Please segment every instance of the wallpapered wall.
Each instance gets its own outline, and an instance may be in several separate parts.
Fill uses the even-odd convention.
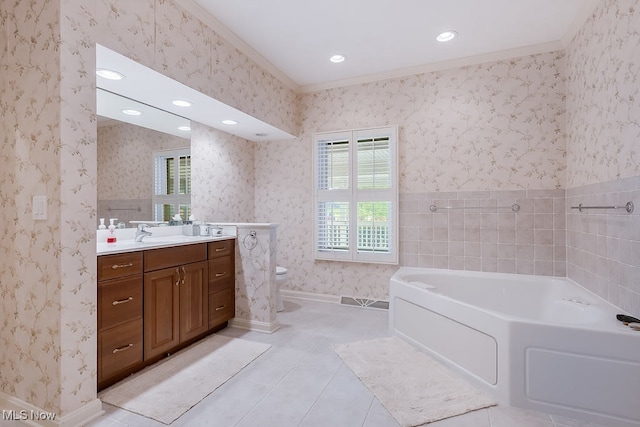
[[[402,194],[409,195],[429,192],[532,189],[549,190],[639,175],[637,151],[638,36],[629,29],[638,27],[638,0],[603,0],[566,53],[556,52],[303,95],[299,98],[171,0],[97,0],[93,3],[80,0],[0,1],[1,46],[0,122],[2,126],[0,186],[2,193],[0,260],[0,347],[16,350],[0,353],[0,390],[48,411],[67,414],[95,400],[95,278],[96,138],[93,48],[95,41],[300,137],[296,141],[234,146],[232,140],[219,139],[240,167],[229,172],[255,174],[236,184],[243,200],[230,205],[236,214],[259,221],[279,222],[278,261],[290,268],[292,289],[323,293],[384,296],[393,267],[316,262],[311,259],[310,146],[312,132],[398,123],[401,129]],[[30,221],[31,195],[43,194],[49,197],[49,220],[40,222]],[[220,205],[213,207],[214,189],[210,184],[202,215],[223,216],[220,206],[232,199],[226,192]],[[298,134],[296,103],[300,102],[301,130]],[[202,129],[200,134],[216,140],[221,136]]]
[[[296,132],[295,94],[191,15],[169,0],[142,0],[133,2],[124,0],[29,0],[19,2],[0,0],[0,20],[2,39],[0,118],[2,126],[0,156],[3,166],[0,171],[2,235],[0,265],[0,347],[14,350],[0,353],[0,391],[62,417],[96,401],[96,268],[95,245],[97,170],[95,102],[95,42],[99,43],[286,131]],[[31,221],[31,199],[33,195],[47,195],[49,216],[46,221]]]
[[[215,222],[253,222],[254,210],[254,188],[255,184],[254,163],[254,143],[235,136],[198,123],[192,123],[192,204],[194,216],[199,220],[205,220]]]
[[[95,78],[82,71],[95,62],[94,50],[83,36],[70,36],[69,32],[88,33],[90,24],[78,16],[80,2],[39,1],[21,2],[1,1],[0,22],[6,42],[2,46],[2,128],[0,186],[2,190],[2,241],[0,245],[0,283],[2,326],[0,330],[0,348],[11,350],[0,352],[0,386],[3,392],[29,402],[45,410],[61,413],[95,401],[95,293],[95,173],[96,169],[95,136]],[[35,194],[48,197],[48,219],[40,221],[31,220],[31,199]],[[66,25],[59,25],[62,15]]]
[[[400,192],[404,201],[419,193],[424,201],[422,214],[427,214],[426,192],[544,189],[561,189],[565,182],[565,83],[564,54],[558,51],[508,60],[312,93],[301,97],[302,127],[298,141],[256,146],[256,216],[259,221],[279,222],[279,263],[289,268],[289,288],[297,291],[387,299],[388,280],[397,267],[333,262],[318,262],[313,259],[311,188],[312,182],[312,136],[314,132],[397,124],[400,130]],[[421,213],[407,210],[404,202],[399,213]]]
[[[567,173],[567,188],[590,184],[611,181],[640,175],[640,38],[638,34],[640,26],[640,0],[604,0],[567,48],[567,132],[568,136]]]

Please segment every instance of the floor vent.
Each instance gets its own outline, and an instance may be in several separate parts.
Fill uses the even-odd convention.
[[[341,304],[346,305],[357,306],[365,308],[374,308],[379,309],[388,310],[389,306],[389,301],[374,300],[365,298],[360,298],[348,297],[342,296],[340,302]]]

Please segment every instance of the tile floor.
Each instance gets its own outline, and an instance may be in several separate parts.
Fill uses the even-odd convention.
[[[219,333],[229,336],[271,344],[271,348],[254,362],[174,422],[171,426],[267,427],[271,426],[284,427],[296,426],[315,427],[398,427],[397,423],[367,388],[356,377],[331,348],[331,344],[387,336],[387,311],[354,307],[289,298],[285,303],[285,312],[278,314],[282,328],[272,334],[246,331],[234,328],[227,328]],[[499,406],[432,423],[428,427],[572,427],[593,425],[552,415],[515,408]],[[104,403],[105,415],[89,424],[90,427],[162,427],[162,424]]]

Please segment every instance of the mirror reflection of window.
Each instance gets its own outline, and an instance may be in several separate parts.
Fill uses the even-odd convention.
[[[154,152],[154,195],[153,199],[154,213],[154,221],[171,221],[177,213],[184,220],[188,219],[191,214],[191,162],[190,149],[187,148],[182,150],[162,151]]]

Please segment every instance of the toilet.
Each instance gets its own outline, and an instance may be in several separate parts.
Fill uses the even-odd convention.
[[[276,268],[276,312],[280,312],[284,310],[284,306],[282,301],[281,294],[280,290],[282,285],[286,283],[287,279],[287,269],[278,265]]]

